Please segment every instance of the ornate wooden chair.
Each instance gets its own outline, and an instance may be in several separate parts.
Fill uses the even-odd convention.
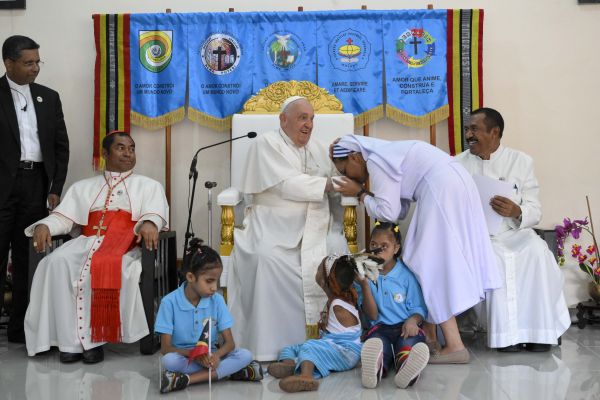
[[[245,103],[241,114],[234,115],[232,122],[232,137],[242,136],[252,131],[258,134],[279,128],[279,116],[281,104],[289,97],[296,95],[306,97],[311,103],[315,111],[315,121],[311,139],[321,141],[328,146],[334,139],[354,132],[354,119],[352,113],[343,113],[341,103],[335,96],[328,94],[326,90],[308,81],[282,81],[274,83],[263,89]],[[221,278],[221,286],[226,287],[229,260],[234,244],[234,226],[239,226],[243,217],[243,208],[252,200],[240,192],[242,172],[245,167],[247,151],[252,144],[251,140],[238,140],[231,143],[231,186],[218,195],[217,202],[221,209],[221,234],[220,253],[223,259],[224,269]],[[343,229],[350,251],[358,252],[357,235],[357,220],[356,207],[358,203],[356,198],[342,197],[341,202],[340,219],[343,219]]]

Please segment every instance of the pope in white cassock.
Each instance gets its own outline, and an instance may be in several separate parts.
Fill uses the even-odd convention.
[[[514,187],[514,194],[510,199],[496,195],[490,202],[493,209],[504,218],[501,230],[491,237],[501,275],[504,281],[504,287],[486,294],[488,346],[507,352],[519,351],[524,347],[530,351],[547,351],[567,329],[571,323],[568,309],[563,294],[563,275],[547,245],[532,229],[541,220],[541,206],[538,198],[539,186],[535,176],[531,157],[521,152],[504,146],[500,143],[505,123],[497,111],[487,108],[473,111],[465,133],[469,149],[455,157],[471,174],[485,176],[507,182]]]
[[[340,197],[334,192],[330,177],[335,170],[329,158],[327,146],[311,139],[314,114],[313,108],[305,98],[294,96],[284,102],[280,116],[280,129],[259,135],[250,149],[244,174],[242,192],[253,195],[252,205],[247,208],[243,228],[235,230],[231,269],[228,275],[228,303],[235,323],[233,330],[235,342],[241,347],[250,349],[259,361],[276,360],[280,350],[285,346],[305,341],[307,336],[316,336],[320,313],[327,299],[315,281],[315,275],[319,262],[330,252],[344,253],[348,249],[342,233],[340,206],[339,223],[335,224],[329,201]]]
[[[103,153],[106,160],[106,169],[103,174],[73,184],[58,207],[47,217],[26,228],[25,234],[33,237],[33,244],[37,252],[43,252],[51,243],[51,236],[65,234],[81,227],[82,235],[67,242],[42,259],[34,275],[25,322],[26,347],[30,356],[49,350],[51,346],[59,346],[61,363],[82,360],[87,363],[103,361],[102,345],[107,342],[134,342],[149,334],[138,284],[141,271],[141,252],[139,244],[142,240],[148,249],[157,248],[158,232],[168,227],[168,206],[162,186],[154,180],[132,173],[136,160],[134,142],[127,133],[117,132],[106,137],[103,142]]]

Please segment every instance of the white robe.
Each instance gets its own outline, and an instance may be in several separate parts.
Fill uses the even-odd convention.
[[[78,353],[105,344],[91,341],[90,315],[91,297],[90,257],[99,247],[105,237],[87,236],[81,235],[65,243],[41,260],[33,278],[29,304],[25,318],[25,330],[27,351],[30,356],[48,350],[53,346],[58,346],[60,351]],[[27,236],[32,236],[36,225],[43,224],[47,225],[52,236],[69,233],[87,224],[89,212],[103,210],[108,191],[107,181],[113,186],[121,179],[121,174],[107,173],[74,183],[68,190],[59,206],[47,217],[33,224],[24,231]],[[132,213],[132,220],[137,222],[134,228],[136,234],[144,221],[152,221],[160,231],[168,228],[168,206],[162,186],[150,178],[133,174],[115,187],[108,207],[109,211],[124,210]],[[138,341],[149,333],[139,289],[139,279],[141,272],[141,250],[137,246],[123,256],[122,269],[122,284],[120,292],[120,311],[123,342],[128,343]]]
[[[338,195],[329,196],[324,192],[327,178],[335,170],[328,156],[328,149],[316,141],[311,141],[302,149],[297,148],[284,132],[279,130],[265,133],[257,138],[249,152],[242,192],[252,195],[252,203],[247,209],[242,229],[234,230],[234,246],[228,278],[228,304],[234,320],[233,334],[236,345],[251,350],[257,360],[275,360],[281,347],[305,341],[307,327],[317,325],[321,311],[326,302],[326,297],[315,281],[316,267],[329,252],[347,252],[347,245],[344,239]],[[337,203],[338,212],[330,212],[330,203]]]
[[[500,231],[491,238],[501,275],[505,286],[486,295],[488,342],[489,348],[504,347],[520,343],[533,343],[556,344],[557,338],[563,334],[570,325],[570,317],[563,293],[563,275],[547,245],[531,228],[540,222],[541,216],[541,205],[538,198],[539,186],[535,177],[532,158],[521,152],[501,145],[491,156],[489,160],[484,160],[466,151],[455,157],[472,175],[481,175],[507,182],[515,188],[511,200],[520,206],[522,211],[521,220],[505,217]]]

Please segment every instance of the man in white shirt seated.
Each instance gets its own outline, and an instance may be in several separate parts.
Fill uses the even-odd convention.
[[[73,362],[83,359],[83,363],[94,363],[104,360],[102,345],[107,342],[134,342],[149,334],[139,288],[139,279],[141,272],[141,240],[150,251],[158,246],[158,231],[168,228],[168,206],[162,186],[152,179],[132,173],[136,162],[134,141],[126,132],[114,132],[103,140],[103,154],[106,161],[106,170],[100,175],[74,183],[68,190],[59,206],[47,217],[26,228],[25,234],[33,237],[33,245],[38,252],[44,252],[52,243],[51,236],[70,233],[74,228],[81,228],[82,235],[67,242],[41,260],[33,278],[29,305],[25,319],[26,348],[30,356],[49,350],[51,346],[59,346],[61,362]]]
[[[504,287],[488,293],[486,297],[488,346],[504,352],[516,352],[524,348],[529,351],[547,351],[570,326],[570,317],[563,293],[563,275],[547,245],[532,229],[541,219],[541,205],[538,198],[539,188],[534,172],[532,158],[524,153],[501,145],[504,126],[503,118],[497,111],[489,108],[482,108],[472,112],[470,120],[465,128],[465,135],[469,149],[455,157],[472,175],[482,175],[509,183],[515,192],[510,197],[494,196],[490,203],[494,211],[504,217],[501,229],[491,237],[501,275],[504,279]]]

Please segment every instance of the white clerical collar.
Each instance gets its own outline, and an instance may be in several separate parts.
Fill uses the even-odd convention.
[[[132,170],[121,172],[117,172],[105,170],[104,172],[104,176],[108,179],[114,178],[118,178],[122,176],[126,176],[130,175],[133,171],[133,168]]]
[[[8,77],[8,74],[5,74],[6,78],[9,84],[9,87],[13,88],[13,89],[21,91],[21,92],[29,90],[29,84],[21,85],[20,85],[13,81]]]

